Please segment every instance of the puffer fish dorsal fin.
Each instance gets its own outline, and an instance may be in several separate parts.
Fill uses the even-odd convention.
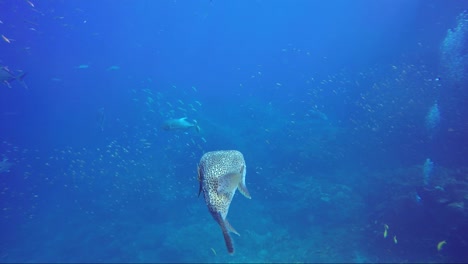
[[[249,199],[251,199],[250,193],[249,192],[245,184],[245,176],[246,172],[245,170],[245,166],[242,166],[240,174],[242,175],[242,178],[237,187],[240,192],[244,196]]]
[[[201,171],[199,165],[197,169],[198,173],[199,188],[198,197],[199,197],[202,191],[202,186],[203,182],[202,184]]]
[[[202,184],[200,181],[199,188],[198,197],[199,197],[202,191]]]
[[[228,173],[220,177],[219,178],[217,191],[219,194],[224,193],[230,194],[231,193],[238,187],[239,183],[241,180],[242,175],[240,173],[234,172],[236,173]]]

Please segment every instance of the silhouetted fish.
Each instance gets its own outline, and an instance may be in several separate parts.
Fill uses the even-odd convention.
[[[163,129],[168,131],[171,130],[186,130],[191,128],[194,127],[198,133],[200,131],[200,127],[197,124],[195,120],[194,123],[189,123],[191,122],[187,121],[187,117],[182,117],[184,118],[174,119],[170,119],[165,121],[162,127]]]
[[[27,87],[23,80],[24,76],[25,78],[26,73],[23,72],[17,75],[16,75],[6,67],[4,66],[0,66],[0,81],[5,84],[10,88],[11,88],[11,84],[10,83],[15,80],[16,80],[19,82],[27,89]]]
[[[106,118],[105,116],[104,107],[102,107],[98,109],[97,114],[97,123],[101,130],[102,132],[104,129],[104,123]]]
[[[233,254],[234,250],[232,240],[228,232],[239,234],[229,223],[226,218],[234,194],[237,188],[247,198],[252,199],[245,185],[246,165],[242,153],[235,150],[229,150],[227,151],[216,151],[205,153],[200,160],[198,167],[198,179],[200,183],[199,194],[203,191],[206,204],[211,214],[215,220],[220,226],[224,237],[228,252]]]

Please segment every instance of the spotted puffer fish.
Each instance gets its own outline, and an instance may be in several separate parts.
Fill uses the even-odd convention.
[[[252,199],[245,185],[246,165],[242,153],[235,150],[229,150],[225,151],[216,151],[205,153],[200,160],[198,167],[198,179],[200,183],[198,196],[203,191],[206,204],[211,214],[215,220],[220,226],[223,234],[227,249],[229,253],[233,253],[234,249],[232,239],[229,233],[230,232],[240,235],[229,223],[226,218],[234,194],[237,188],[247,199]]]

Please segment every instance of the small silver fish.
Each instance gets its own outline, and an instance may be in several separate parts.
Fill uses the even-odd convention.
[[[10,172],[10,168],[13,164],[9,162],[7,158],[3,158],[2,162],[1,160],[0,163],[0,173],[5,172]]]
[[[226,218],[234,194],[237,188],[247,199],[252,199],[245,185],[246,169],[246,165],[242,153],[235,150],[228,150],[226,151],[218,151],[208,152],[203,155],[198,166],[198,179],[200,183],[198,196],[203,191],[206,204],[211,214],[215,220],[220,226],[223,234],[227,249],[229,253],[233,253],[234,249],[230,232],[240,235],[229,223]]]

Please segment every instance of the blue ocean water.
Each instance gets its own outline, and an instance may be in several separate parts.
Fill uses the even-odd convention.
[[[0,207],[0,262],[385,262],[468,262],[468,106],[468,1],[409,0],[355,1],[193,0],[79,1],[71,0],[0,0]],[[246,162],[246,184],[253,199],[249,200],[236,192],[227,217],[240,236],[233,235],[235,254],[228,255],[221,231],[198,192],[197,164],[205,152],[231,149],[242,151]],[[165,121],[182,118],[195,126],[184,129],[163,129]]]

